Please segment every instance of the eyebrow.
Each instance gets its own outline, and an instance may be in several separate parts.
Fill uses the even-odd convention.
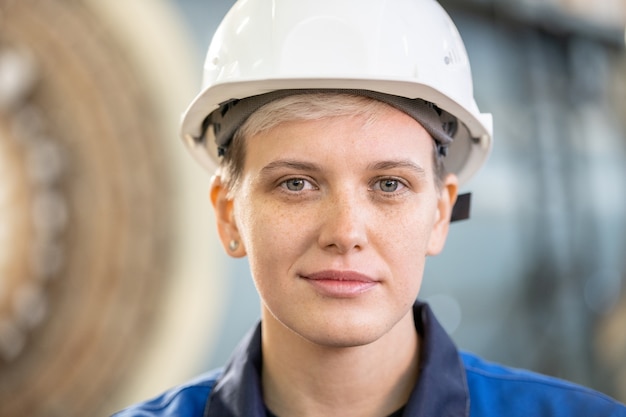
[[[421,166],[412,161],[404,159],[400,159],[398,160],[386,160],[373,163],[368,166],[368,170],[377,170],[402,169],[408,169],[412,171],[421,176],[425,175],[425,169]]]
[[[278,160],[270,163],[262,168],[261,171],[262,174],[270,172],[279,169],[287,168],[295,170],[304,171],[321,171],[321,169],[318,165],[311,163],[302,161],[292,160]]]

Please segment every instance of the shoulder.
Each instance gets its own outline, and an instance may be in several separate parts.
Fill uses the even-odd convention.
[[[201,375],[194,379],[175,387],[152,399],[132,406],[121,411],[111,417],[163,417],[170,416],[183,417],[202,416],[208,398],[223,370],[219,369]]]
[[[465,367],[470,394],[471,416],[525,416],[558,417],[562,416],[575,417],[580,416],[609,417],[626,417],[626,407],[604,394],[569,382],[528,371],[510,368],[488,362],[468,353],[460,353]]]

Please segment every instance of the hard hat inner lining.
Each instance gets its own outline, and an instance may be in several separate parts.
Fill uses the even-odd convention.
[[[368,90],[352,89],[284,89],[240,99],[231,99],[221,103],[219,107],[205,118],[202,128],[202,134],[198,141],[204,141],[208,128],[212,129],[217,147],[219,157],[224,155],[236,131],[253,113],[264,105],[281,98],[299,94],[330,93],[351,95],[368,97],[385,103],[409,115],[424,127],[436,143],[439,155],[446,157],[448,146],[452,143],[461,123],[454,116],[438,107],[434,104],[421,99],[412,99]]]

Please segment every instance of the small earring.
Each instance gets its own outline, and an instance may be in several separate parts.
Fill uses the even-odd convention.
[[[231,252],[233,252],[237,250],[239,246],[239,242],[235,240],[231,240],[229,243],[229,248]]]

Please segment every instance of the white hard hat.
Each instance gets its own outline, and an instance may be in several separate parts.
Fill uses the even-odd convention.
[[[216,135],[208,117],[212,112],[238,100],[286,90],[336,90],[358,91],[377,97],[393,96],[406,99],[420,99],[435,105],[437,109],[454,116],[462,128],[450,132],[452,139],[444,163],[447,170],[457,174],[460,183],[464,183],[482,166],[492,146],[492,120],[490,114],[481,114],[474,100],[471,72],[466,50],[454,23],[435,0],[315,0],[305,1],[283,0],[240,0],[233,6],[216,31],[206,56],[202,91],[193,101],[184,114],[181,127],[181,136],[193,154],[207,169],[215,169],[219,156]]]

